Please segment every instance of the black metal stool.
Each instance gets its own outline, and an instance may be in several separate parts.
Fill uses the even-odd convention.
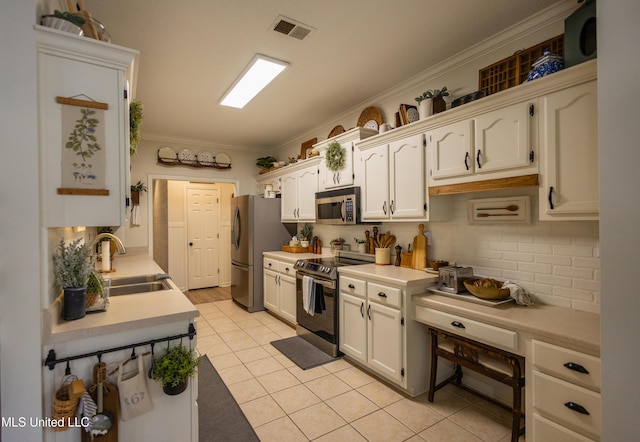
[[[454,381],[457,386],[510,411],[512,415],[512,442],[517,442],[519,435],[524,433],[524,425],[520,428],[524,418],[521,408],[522,404],[522,389],[525,385],[524,368],[524,358],[515,354],[441,330],[429,327],[427,331],[431,338],[431,365],[428,398],[429,402],[433,402],[435,391]],[[513,392],[513,403],[510,407],[496,400],[461,383],[463,375],[462,366],[489,377],[511,387]],[[438,356],[451,361],[455,363],[455,373],[450,377],[436,386],[437,364]]]

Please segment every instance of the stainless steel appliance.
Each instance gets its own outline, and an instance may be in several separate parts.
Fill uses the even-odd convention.
[[[463,281],[467,279],[473,278],[473,267],[447,266],[439,268],[439,287],[438,289],[443,291],[456,294],[466,291]]]
[[[296,270],[296,304],[297,321],[296,334],[331,356],[335,357],[340,353],[338,348],[339,336],[338,318],[339,304],[339,292],[338,267],[348,265],[355,265],[373,263],[375,259],[374,255],[361,254],[353,252],[340,251],[338,256],[331,259],[320,259],[298,260],[294,266]],[[315,295],[315,299],[311,306],[313,310],[313,316],[304,308],[303,287],[308,280],[309,277],[312,281],[312,289]]]
[[[351,187],[331,191],[317,192],[315,197],[316,207],[316,222],[320,224],[347,225],[356,224],[360,223],[360,187]]]
[[[250,312],[264,310],[263,299],[262,252],[280,250],[282,244],[287,244],[291,236],[285,225],[281,224],[281,200],[276,198],[266,198],[256,195],[242,195],[232,199],[231,204],[232,217],[231,240],[231,293],[232,299],[243,306]]]

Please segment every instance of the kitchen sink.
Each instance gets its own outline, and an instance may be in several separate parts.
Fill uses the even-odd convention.
[[[107,279],[106,278],[109,296],[114,296],[152,292],[166,290],[171,290],[172,286],[168,282],[169,276],[165,274],[151,274],[147,275],[139,275],[119,278]]]

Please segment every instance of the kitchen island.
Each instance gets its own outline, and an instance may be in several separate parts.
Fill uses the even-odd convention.
[[[110,297],[107,311],[87,314],[84,318],[73,321],[63,321],[59,314],[59,300],[43,313],[43,361],[52,349],[58,359],[70,357],[188,333],[190,325],[194,325],[199,312],[171,280],[167,280],[171,288],[153,292],[123,295]],[[138,440],[142,441],[171,440],[198,441],[197,392],[197,377],[192,379],[187,390],[175,397],[164,394],[161,384],[147,377],[146,381],[153,404],[152,412],[127,421],[118,420],[118,431],[120,440]],[[115,272],[106,275],[115,279],[129,276],[164,273],[160,267],[146,254],[134,255],[118,255],[114,263]],[[65,376],[66,363],[58,363],[52,371],[46,367],[42,368],[44,391],[44,416],[52,416],[52,397],[61,384]],[[151,351],[156,356],[163,354],[167,347],[181,344],[188,348],[196,348],[196,340],[187,338],[137,347],[134,354],[143,358],[146,373],[151,363]],[[86,388],[93,384],[93,366],[99,361],[97,356],[73,360],[68,364],[72,374],[83,380]],[[119,363],[129,358],[133,352],[130,348],[103,354],[100,359],[107,364],[110,384],[117,384],[117,368]],[[71,428],[61,433],[49,429],[43,430],[44,441],[76,441],[80,439],[81,428]],[[127,364],[127,371],[134,369],[134,364]]]

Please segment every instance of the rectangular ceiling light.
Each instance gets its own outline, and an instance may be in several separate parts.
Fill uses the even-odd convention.
[[[255,56],[241,75],[224,95],[220,102],[221,105],[242,108],[276,77],[288,66],[287,62],[281,61],[259,54]]]

